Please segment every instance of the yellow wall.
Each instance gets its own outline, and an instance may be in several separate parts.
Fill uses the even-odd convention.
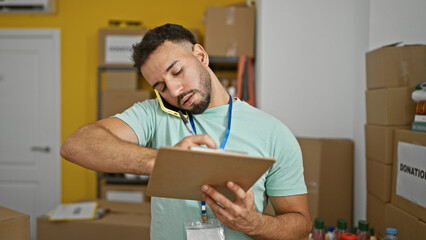
[[[189,28],[198,29],[202,37],[204,32],[203,15],[207,5],[225,5],[243,1],[241,0],[163,0],[159,1],[145,0],[57,0],[57,11],[53,14],[0,14],[0,28],[57,28],[61,30],[61,71],[62,101],[61,105],[62,111],[61,115],[62,121],[62,142],[80,126],[96,120],[97,98],[98,29],[107,27],[109,19],[135,20],[143,22],[146,27],[151,28],[169,22],[181,24]],[[66,203],[83,199],[91,199],[96,198],[96,173],[71,163],[62,159],[62,202]]]

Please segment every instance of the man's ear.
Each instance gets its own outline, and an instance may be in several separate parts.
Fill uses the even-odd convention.
[[[208,66],[209,64],[209,58],[207,53],[204,49],[200,44],[195,44],[193,47],[193,54],[203,65]]]

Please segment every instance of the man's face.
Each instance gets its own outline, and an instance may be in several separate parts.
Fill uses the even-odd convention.
[[[166,41],[151,54],[141,68],[142,74],[151,86],[158,91],[165,100],[172,105],[192,113],[197,114],[204,112],[208,107],[210,103],[211,91],[211,78],[206,68],[194,55],[190,44],[182,44]]]

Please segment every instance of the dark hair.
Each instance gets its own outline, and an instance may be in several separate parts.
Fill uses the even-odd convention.
[[[138,43],[133,46],[133,53],[132,57],[134,62],[134,66],[139,72],[141,67],[149,56],[153,52],[161,45],[167,40],[174,42],[189,42],[193,44],[197,43],[193,34],[188,30],[181,25],[171,24],[166,24],[150,30],[144,35],[142,40]]]

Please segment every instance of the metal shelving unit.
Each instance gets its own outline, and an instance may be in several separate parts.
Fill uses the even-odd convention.
[[[100,188],[102,183],[115,184],[135,184],[146,185],[150,179],[131,178],[133,179],[126,178],[124,174],[120,173],[109,173],[97,172],[97,194],[99,198],[101,195],[101,190]],[[102,116],[101,112],[102,94],[101,95],[102,89],[102,73],[106,71],[136,71],[136,69],[132,67],[107,67],[101,66],[103,67],[98,67],[97,78],[97,95],[98,93],[97,101],[98,99],[97,108],[97,119],[99,120]]]

